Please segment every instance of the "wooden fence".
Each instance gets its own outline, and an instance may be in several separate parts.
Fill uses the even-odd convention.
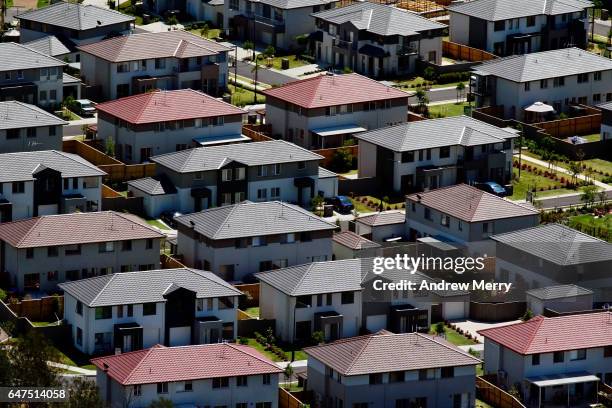
[[[496,408],[527,408],[518,399],[495,385],[491,382],[487,381],[484,377],[478,376],[476,379],[476,394],[477,398]]]
[[[301,408],[304,404],[297,398],[289,392],[283,388],[279,386],[279,405],[278,403],[279,408]]]
[[[552,137],[562,139],[577,135],[588,135],[598,133],[600,132],[602,116],[601,112],[593,114],[573,118],[561,119],[552,121],[536,123],[534,125],[542,129]]]
[[[63,319],[64,300],[63,296],[47,296],[39,299],[22,300],[18,302],[10,302],[8,306],[17,316],[26,318],[31,321],[50,322]]]
[[[322,167],[328,168],[330,165],[336,152],[342,149],[348,149],[350,154],[354,157],[358,157],[358,151],[359,149],[357,144],[352,146],[340,147],[336,148],[332,148],[313,150],[312,152],[323,156],[319,164]]]
[[[102,210],[125,211],[144,216],[144,201],[143,197],[127,197],[121,194],[109,187],[103,184],[102,187]]]
[[[503,321],[514,320],[522,316],[526,310],[526,302],[502,302],[498,303],[478,302],[471,301],[470,304],[469,315],[470,319],[485,322],[499,322]]]
[[[259,306],[259,289],[260,283],[254,283],[252,284],[243,284],[235,285],[235,287],[246,295],[242,300],[242,305],[245,307],[255,307]]]
[[[258,125],[246,124],[242,126],[242,133],[253,141],[255,142],[264,141],[269,141],[274,140],[270,135],[272,131],[271,125]]]
[[[443,41],[443,56],[456,60],[475,62],[486,61],[498,58],[493,54],[480,49],[475,48],[467,46],[462,44],[456,43],[449,41]]]
[[[162,254],[160,259],[161,263],[161,268],[164,269],[169,269],[184,268],[187,267],[178,260],[170,256],[163,254]]]

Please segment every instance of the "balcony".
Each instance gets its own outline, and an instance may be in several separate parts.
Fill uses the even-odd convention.
[[[400,56],[414,55],[418,54],[418,51],[415,46],[407,45],[409,46],[399,46],[397,49],[397,55]]]
[[[271,27],[278,31],[285,31],[285,22],[283,19],[271,18],[256,14],[252,11],[248,11],[243,14],[249,19],[256,22],[256,24],[259,24]]]
[[[353,43],[350,41],[335,38],[332,43],[333,46],[339,48],[343,49],[347,49],[347,50],[351,48]]]

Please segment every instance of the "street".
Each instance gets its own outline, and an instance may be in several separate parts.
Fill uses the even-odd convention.
[[[536,200],[540,205],[542,209],[550,209],[564,207],[579,205],[584,204],[581,198],[581,193],[576,193],[578,194],[573,194],[553,197],[538,199],[536,197]],[[607,200],[612,200],[612,190],[606,190]]]

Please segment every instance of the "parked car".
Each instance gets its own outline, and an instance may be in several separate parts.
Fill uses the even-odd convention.
[[[336,196],[325,199],[325,203],[333,205],[335,211],[342,214],[347,214],[351,212],[354,208],[353,204],[348,197],[344,196]]]
[[[507,191],[504,187],[497,183],[496,182],[488,181],[489,182],[477,183],[474,186],[486,192],[496,195],[500,197],[504,197],[508,195]]]
[[[89,117],[93,116],[96,112],[95,103],[88,99],[77,99],[79,100],[75,100],[75,106],[77,107],[77,111],[76,113],[81,116],[89,116]]]

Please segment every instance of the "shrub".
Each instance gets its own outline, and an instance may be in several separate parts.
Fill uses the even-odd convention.
[[[248,339],[244,337],[239,337],[239,343],[243,345],[247,345],[248,343]]]
[[[2,301],[6,300],[7,296],[8,296],[7,294],[4,290],[0,288],[0,301]]]

